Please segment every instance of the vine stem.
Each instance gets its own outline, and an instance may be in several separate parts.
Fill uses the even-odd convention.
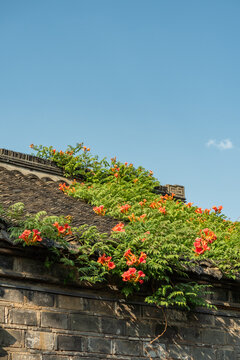
[[[168,324],[167,322],[167,318],[165,313],[163,309],[164,308],[161,308],[165,321],[165,326],[163,332],[156,337],[156,338],[151,341],[150,340],[150,344],[151,344],[157,340],[166,332]]]

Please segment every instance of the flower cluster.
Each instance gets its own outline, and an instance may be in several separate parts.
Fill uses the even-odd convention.
[[[143,282],[143,280],[141,278],[145,277],[145,275],[142,270],[137,271],[136,268],[129,268],[129,270],[125,272],[120,276],[122,276],[122,280],[126,282],[130,282],[135,283],[139,282],[141,285]]]
[[[215,212],[216,213],[221,213],[221,212],[223,208],[223,206],[218,206],[220,207],[213,206],[212,208]]]
[[[110,256],[106,257],[106,254],[104,254],[98,258],[97,262],[101,264],[109,270],[114,269],[115,267],[115,266],[114,262],[111,261],[112,257]]]
[[[63,191],[64,192],[67,190],[69,190],[70,186],[67,186],[66,183],[60,183],[59,186],[59,190]]]
[[[71,235],[72,233],[71,228],[67,223],[63,226],[59,225],[58,222],[56,222],[52,225],[58,230],[58,236],[64,236]]]
[[[113,226],[112,231],[115,232],[125,232],[124,225],[123,223],[119,223],[114,227]]]
[[[196,238],[194,243],[194,247],[195,247],[193,250],[197,256],[204,253],[205,251],[210,250],[209,243],[211,243],[217,239],[217,237],[215,233],[207,228],[200,230],[200,233],[201,237]]]
[[[130,266],[134,264],[137,266],[142,263],[146,263],[146,261],[147,255],[144,253],[142,251],[138,259],[131,251],[131,249],[129,249],[124,253],[124,257],[125,257],[127,261],[126,262],[127,265]]]
[[[18,237],[23,240],[27,245],[31,245],[37,242],[37,241],[40,242],[42,241],[42,238],[40,237],[40,233],[37,229],[29,230],[25,229],[27,230],[22,231],[24,232]]]
[[[129,204],[124,204],[126,205],[122,205],[120,208],[120,212],[122,213],[125,213],[126,214],[131,207]]]
[[[159,207],[158,211],[163,214],[165,215],[166,214],[166,210],[165,206],[163,207]]]
[[[106,212],[106,208],[105,210],[104,205],[99,205],[101,206],[95,207],[94,206],[93,210],[96,214],[104,216]]]

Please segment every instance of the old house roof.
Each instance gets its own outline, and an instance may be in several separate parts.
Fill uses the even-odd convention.
[[[15,203],[20,202],[24,203],[26,211],[31,214],[44,210],[50,215],[71,215],[73,219],[72,226],[79,226],[84,224],[96,226],[99,231],[109,233],[118,221],[108,216],[100,217],[93,212],[92,206],[82,200],[66,196],[58,188],[59,183],[66,182],[67,184],[70,180],[64,177],[62,170],[52,162],[30,155],[11,151],[4,149],[0,149],[0,203],[6,208]],[[185,200],[184,187],[179,185],[164,185],[156,188],[156,192],[164,195],[174,192],[179,199]]]

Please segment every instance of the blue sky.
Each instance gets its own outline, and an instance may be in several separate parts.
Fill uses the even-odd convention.
[[[1,122],[0,147],[23,152],[30,152],[29,144],[53,145],[59,150],[82,141],[95,153],[109,158],[116,155],[118,159],[140,165],[152,171],[162,184],[180,184],[185,186],[187,200],[204,208],[222,205],[225,214],[235,221],[240,215],[240,162],[240,74],[239,70],[240,58],[240,4],[239,0],[198,0],[148,0],[43,0],[39,1],[25,0],[1,0],[0,5],[0,115]]]

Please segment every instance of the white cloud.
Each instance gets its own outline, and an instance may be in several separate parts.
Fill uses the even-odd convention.
[[[231,149],[233,148],[233,144],[231,140],[229,139],[225,139],[218,142],[216,140],[212,139],[210,139],[206,144],[207,147],[211,147],[212,146],[218,148],[220,150],[224,150]]]

